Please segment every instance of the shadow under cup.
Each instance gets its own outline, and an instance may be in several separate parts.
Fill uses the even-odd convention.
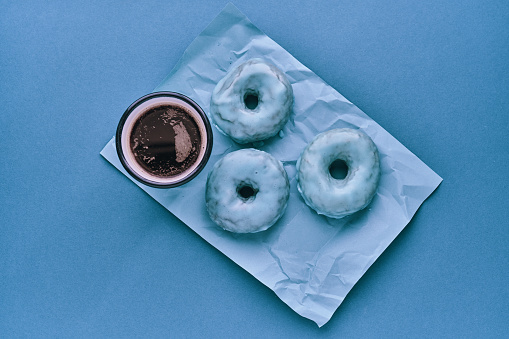
[[[213,140],[211,127],[208,118],[201,108],[191,99],[181,94],[172,92],[156,92],[147,95],[134,102],[124,113],[118,125],[116,133],[116,147],[118,155],[123,166],[129,174],[142,183],[156,188],[169,188],[179,186],[193,179],[205,166],[211,153]]]

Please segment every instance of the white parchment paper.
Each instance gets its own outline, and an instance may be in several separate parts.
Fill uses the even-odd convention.
[[[251,58],[263,58],[275,64],[286,74],[294,89],[295,101],[293,116],[280,135],[254,146],[271,154],[283,162],[291,183],[291,192],[288,207],[283,217],[269,230],[255,234],[237,235],[218,228],[209,218],[205,206],[205,188],[207,175],[214,163],[227,153],[241,148],[214,127],[214,144],[211,157],[205,169],[192,181],[178,188],[158,189],[145,186],[132,179],[135,183],[211,244],[271,289],[296,312],[322,326],[328,321],[354,285],[408,223],[422,203],[440,183],[442,179],[380,126],[252,24],[237,8],[229,4],[191,44],[170,74],[155,91],[169,90],[182,93],[193,99],[208,113],[212,90],[229,69]],[[297,191],[295,163],[305,146],[319,133],[331,129],[345,127],[361,129],[371,137],[379,149],[382,171],[380,186],[374,199],[366,209],[351,216],[337,220],[318,215],[305,204]],[[100,153],[127,177],[116,153],[113,138]]]

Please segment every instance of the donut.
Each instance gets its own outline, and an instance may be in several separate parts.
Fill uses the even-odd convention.
[[[344,128],[327,131],[316,136],[313,141],[309,143],[297,161],[297,173],[298,189],[306,203],[319,214],[338,219],[347,216],[365,208],[371,201],[376,192],[380,177],[380,166],[378,149],[369,136],[358,130]]]
[[[226,76],[218,82],[211,96],[210,109],[212,119],[217,128],[238,143],[243,144],[265,140],[275,135],[281,130],[288,120],[293,106],[293,90],[286,76],[274,65],[259,59],[252,59],[227,72]]]
[[[206,189],[206,207],[211,219],[218,225],[228,231],[238,233],[252,233],[265,230],[272,226],[284,214],[289,196],[289,181],[283,165],[270,154],[256,149],[243,149],[228,154],[218,161],[208,175]]]

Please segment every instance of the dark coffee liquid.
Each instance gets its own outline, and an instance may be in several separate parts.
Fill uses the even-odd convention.
[[[200,151],[201,137],[198,125],[186,108],[176,104],[166,104],[152,108],[145,113],[134,123],[130,138],[130,146],[133,154],[138,164],[147,171],[153,175],[161,177],[168,177],[177,175],[183,172],[195,163],[198,159]]]

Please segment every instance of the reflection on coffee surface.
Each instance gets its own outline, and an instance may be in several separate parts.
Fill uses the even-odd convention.
[[[149,109],[134,123],[130,137],[130,147],[137,163],[148,172],[156,176],[163,177],[175,176],[183,172],[197,161],[200,151],[201,137],[198,125],[189,112],[184,107],[174,104],[166,104]]]

